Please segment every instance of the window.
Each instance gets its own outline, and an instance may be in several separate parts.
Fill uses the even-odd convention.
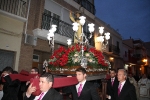
[[[119,49],[119,42],[117,40],[117,49]]]
[[[127,57],[127,51],[125,51],[125,57]]]
[[[60,16],[56,14],[53,13],[53,17],[57,19],[60,19]]]
[[[42,27],[40,28],[48,30],[50,29],[51,16],[51,12],[45,9],[42,17]]]
[[[33,61],[38,62],[39,62],[39,55],[35,54],[33,54]]]
[[[57,25],[58,28],[60,16],[56,14],[53,13],[52,24]]]
[[[52,24],[57,25],[57,28],[56,33],[58,33],[59,25],[60,20],[59,22],[60,19],[60,16],[56,14],[53,13],[52,22]]]
[[[108,39],[109,42],[107,43],[112,44],[112,37],[111,35],[109,41]]]
[[[0,70],[2,70],[7,66],[14,67],[15,56],[15,52],[3,50],[0,50]]]
[[[50,11],[45,9],[42,17],[42,27],[40,28],[48,30],[50,29],[52,24],[57,25],[57,30],[58,29],[60,16],[51,12]],[[59,30],[55,31],[57,32]]]

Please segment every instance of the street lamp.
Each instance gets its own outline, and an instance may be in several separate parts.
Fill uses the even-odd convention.
[[[147,60],[148,59],[143,59],[143,63],[144,61],[146,64]]]

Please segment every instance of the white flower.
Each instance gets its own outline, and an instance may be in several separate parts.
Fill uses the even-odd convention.
[[[74,54],[74,57],[80,56],[77,54],[78,53]]]
[[[92,59],[88,59],[89,62],[93,62],[93,60]]]
[[[77,52],[75,52],[74,57],[80,56],[79,55],[79,53]]]
[[[88,57],[90,56],[89,53],[86,53],[85,56]]]
[[[78,62],[78,61],[77,57],[75,60],[74,58],[74,62]]]

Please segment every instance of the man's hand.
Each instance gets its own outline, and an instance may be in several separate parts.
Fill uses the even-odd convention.
[[[111,96],[110,95],[106,95],[107,100],[108,99],[111,99]]]
[[[28,97],[30,97],[32,93],[36,91],[36,87],[32,87],[32,83],[31,83],[27,90],[26,95]]]

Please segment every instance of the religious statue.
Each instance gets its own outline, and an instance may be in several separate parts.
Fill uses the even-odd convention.
[[[74,17],[71,10],[70,13],[70,18],[72,22],[77,22],[79,24],[78,29],[78,30],[74,35],[74,43],[78,43],[78,40],[81,40],[82,27],[81,26],[79,18],[81,16],[81,12],[78,12],[78,10],[75,14],[75,15]]]
[[[46,59],[43,63],[43,72],[48,72],[48,63]]]

